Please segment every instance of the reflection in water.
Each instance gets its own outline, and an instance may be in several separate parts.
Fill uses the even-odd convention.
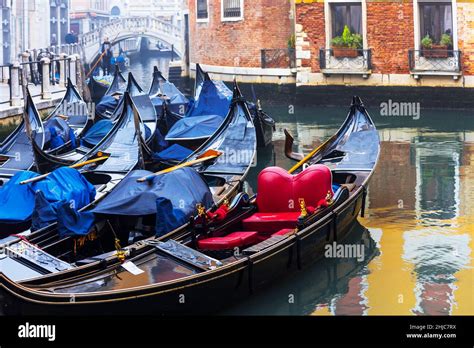
[[[368,215],[359,221],[367,227],[381,252],[360,264],[356,262],[345,264],[350,269],[340,287],[329,284],[327,272],[333,261],[325,260],[298,275],[297,279],[276,284],[258,298],[236,306],[229,310],[232,314],[255,314],[376,315],[474,315],[473,249],[474,231],[474,121],[470,112],[422,110],[423,117],[418,122],[410,119],[383,117],[376,114],[378,107],[368,107],[379,130],[382,142],[380,160],[369,188],[368,199]],[[292,163],[283,156],[284,141],[283,128],[289,129],[298,141],[298,151],[307,153],[335,132],[346,116],[347,109],[342,107],[296,107],[296,114],[288,114],[288,106],[274,106],[267,111],[277,120],[277,131],[274,138],[273,155],[266,154],[258,160],[258,166],[248,180],[254,189],[259,170],[270,164],[289,168]],[[288,295],[297,293],[296,305],[287,304]]]
[[[367,265],[378,253],[377,245],[371,232],[356,222],[346,241],[340,243],[355,244],[362,244],[364,248],[364,259],[359,262],[357,258],[333,259],[324,258],[320,261],[288,278],[274,287],[256,294],[236,307],[229,310],[224,314],[248,314],[252,315],[267,314],[290,315],[330,313],[341,315],[361,315],[366,313],[367,307],[365,293],[367,286],[366,281]],[[379,238],[377,230],[374,238]]]

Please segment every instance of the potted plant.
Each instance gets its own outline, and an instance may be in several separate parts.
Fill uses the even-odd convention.
[[[362,36],[359,34],[351,33],[349,27],[346,25],[341,36],[334,37],[331,41],[331,45],[333,52],[334,58],[341,58],[345,57],[352,58],[356,58],[358,55],[358,49],[362,49]]]
[[[421,41],[423,57],[427,58],[448,58],[448,49],[452,44],[452,40],[450,34],[442,34],[439,44],[434,44],[432,39],[427,34]]]

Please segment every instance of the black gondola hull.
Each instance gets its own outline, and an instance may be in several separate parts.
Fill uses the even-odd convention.
[[[36,315],[44,313],[46,309],[49,314],[64,315],[98,314],[102,313],[139,315],[148,314],[158,315],[177,314],[199,314],[216,312],[264,288],[276,280],[292,274],[320,259],[324,256],[324,246],[336,240],[341,241],[346,238],[356,220],[362,206],[363,189],[346,202],[336,216],[332,215],[323,221],[311,226],[255,257],[244,258],[240,262],[223,269],[203,274],[197,278],[188,278],[182,282],[165,285],[131,289],[119,293],[115,292],[109,296],[89,294],[87,298],[66,298],[62,296],[42,298],[41,293],[31,293],[28,288],[24,288],[26,297],[16,287],[14,297],[8,290],[9,283],[3,279],[1,283],[5,290],[6,314]],[[337,230],[332,230],[333,217],[337,219]]]

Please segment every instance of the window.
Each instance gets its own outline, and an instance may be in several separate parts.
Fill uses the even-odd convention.
[[[346,25],[350,28],[351,33],[362,34],[362,7],[360,3],[334,3],[331,5],[332,25],[332,37],[341,36]]]
[[[452,37],[453,30],[452,15],[452,7],[451,3],[420,3],[420,37],[422,38],[428,35],[432,39],[433,43],[439,43],[443,34],[447,34]]]
[[[197,19],[200,20],[207,20],[208,18],[208,4],[207,0],[197,0]]]
[[[221,0],[222,2],[222,19],[225,20],[241,20],[243,17],[243,0]]]

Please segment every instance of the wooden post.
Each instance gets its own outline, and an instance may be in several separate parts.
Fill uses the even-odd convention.
[[[20,89],[20,63],[19,61],[15,61],[12,65],[10,71],[10,98],[11,98],[10,102],[11,106],[20,106],[21,104]]]
[[[49,58],[46,57],[41,59],[42,77],[41,91],[42,99],[51,99],[50,82],[50,66],[51,62]]]

